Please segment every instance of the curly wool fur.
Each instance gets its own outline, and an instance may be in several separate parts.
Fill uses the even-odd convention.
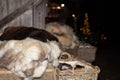
[[[59,47],[57,42],[55,41],[51,41],[45,42],[39,41],[31,38],[27,38],[23,40],[13,40],[5,41],[1,41],[0,46],[0,67],[2,67],[6,68],[15,74],[20,77],[23,77],[24,79],[25,80],[31,80],[35,77],[41,77],[41,76],[44,72],[46,69],[49,62],[53,62],[53,66],[58,66],[59,63],[58,58],[61,52],[61,51]]]
[[[59,42],[60,42],[63,49],[69,49],[73,48],[79,43],[79,39],[78,38],[73,31],[73,29],[69,26],[68,25],[56,22],[53,22],[46,24],[46,30],[51,33],[58,38]]]

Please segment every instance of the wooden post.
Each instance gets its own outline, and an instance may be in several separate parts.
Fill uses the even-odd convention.
[[[45,27],[45,19],[47,15],[47,7],[46,9],[47,0],[43,0],[41,3],[37,4],[34,5],[34,24],[33,22],[34,27],[44,29]]]

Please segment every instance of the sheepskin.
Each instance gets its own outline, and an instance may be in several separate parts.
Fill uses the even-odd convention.
[[[61,51],[57,42],[56,41],[52,41],[44,42],[34,39],[30,38],[27,38],[23,40],[15,40],[1,41],[0,44],[0,67],[5,68],[9,70],[13,73],[19,77],[25,78],[23,79],[26,80],[32,80],[36,77],[41,77],[45,71],[48,65],[48,63],[52,63],[55,67],[59,65],[58,57],[60,56],[61,52]]]
[[[45,29],[46,30],[58,38],[59,42],[60,42],[63,49],[72,49],[77,45],[79,44],[79,39],[78,38],[73,31],[73,29],[69,26],[65,24],[57,22],[49,22],[51,23],[47,23]]]

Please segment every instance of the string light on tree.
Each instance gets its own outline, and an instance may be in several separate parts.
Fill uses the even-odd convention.
[[[88,13],[85,13],[85,16],[84,25],[81,29],[80,27],[80,31],[82,31],[84,35],[91,35],[91,31],[89,27],[91,26],[89,26],[89,22],[88,19],[89,21],[88,17]]]

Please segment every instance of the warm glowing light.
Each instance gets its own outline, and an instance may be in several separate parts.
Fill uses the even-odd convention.
[[[106,38],[108,37],[104,37],[104,40],[108,39]]]
[[[71,14],[73,15],[71,16],[75,18],[75,14]]]
[[[65,5],[66,4],[61,4],[61,7],[64,7]]]
[[[57,6],[57,9],[61,9],[61,7],[59,6]]]

